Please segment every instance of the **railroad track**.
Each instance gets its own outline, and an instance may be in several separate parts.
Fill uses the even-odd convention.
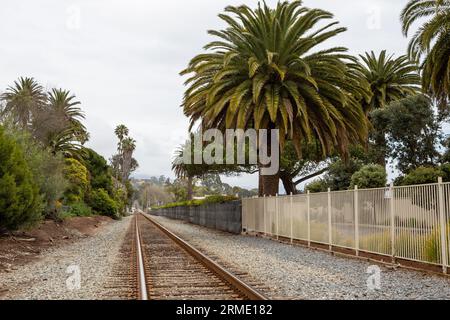
[[[127,244],[131,268],[121,271],[119,279],[116,279],[116,284],[122,282],[121,286],[128,291],[123,297],[145,300],[239,300],[266,300],[265,296],[224,268],[146,215],[138,214],[134,217],[133,226],[129,231],[129,239],[131,246]],[[122,284],[125,279],[129,284]]]

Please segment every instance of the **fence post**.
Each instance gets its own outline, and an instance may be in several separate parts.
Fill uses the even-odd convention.
[[[291,191],[290,198],[290,237],[291,245],[293,242],[293,194]]]
[[[263,200],[263,208],[264,224],[264,234],[267,238],[267,226],[266,209],[266,195],[264,195]]]
[[[358,187],[357,184],[356,186],[355,184],[354,193],[354,209],[355,229],[355,252],[356,256],[359,256],[359,209]]]
[[[246,205],[244,205],[246,198],[242,198],[242,205],[241,210],[242,214],[241,219],[241,233],[244,234],[244,230],[246,231],[245,233],[248,234],[248,230],[246,225],[247,215],[245,208],[246,210]]]
[[[443,272],[447,274],[447,248],[446,221],[444,209],[443,185],[443,182],[442,177],[439,177],[438,182],[439,207],[440,227],[441,248]]]
[[[310,247],[311,243],[311,235],[310,218],[310,192],[308,189],[307,194],[307,235],[308,247]]]
[[[329,250],[332,251],[332,228],[331,209],[331,190],[332,189],[328,188],[327,199],[328,197],[328,230]]]
[[[279,197],[277,193],[275,198],[276,214],[276,239],[279,240],[279,207],[278,203]]]
[[[395,263],[395,257],[396,253],[395,246],[395,205],[394,188],[394,184],[392,183],[391,182],[390,187],[391,204],[390,207],[390,214],[391,234],[391,248],[392,262]]]

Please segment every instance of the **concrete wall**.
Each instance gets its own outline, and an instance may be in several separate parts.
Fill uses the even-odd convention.
[[[223,231],[237,234],[241,233],[242,225],[241,201],[234,201],[220,204],[210,204],[197,207],[179,207],[155,210],[150,211],[151,215],[167,217],[173,219],[182,220],[194,224],[204,226],[209,228]]]

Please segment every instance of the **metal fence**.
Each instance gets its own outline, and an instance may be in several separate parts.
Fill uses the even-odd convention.
[[[331,246],[355,250],[356,254],[363,252],[385,255],[397,258],[442,266],[445,274],[450,261],[450,183],[442,183],[441,178],[438,183],[423,185],[360,190],[356,190],[284,196],[242,199],[242,222],[244,231],[263,233],[267,235],[305,241],[310,245],[311,242]]]

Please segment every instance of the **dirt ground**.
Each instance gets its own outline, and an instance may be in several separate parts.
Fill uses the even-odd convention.
[[[45,250],[68,244],[80,239],[95,235],[102,227],[112,222],[111,218],[103,216],[94,216],[92,217],[76,217],[67,219],[63,222],[59,223],[51,220],[46,220],[38,227],[32,230],[15,232],[12,234],[0,236],[0,274],[14,270],[20,266],[40,258],[41,253]]]

